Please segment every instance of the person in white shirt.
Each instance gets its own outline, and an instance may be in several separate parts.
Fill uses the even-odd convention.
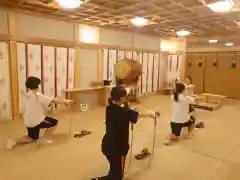
[[[40,130],[43,129],[47,129],[45,136],[46,137],[53,133],[55,130],[58,124],[58,120],[51,117],[48,117],[47,114],[49,109],[53,103],[58,104],[64,104],[66,105],[73,102],[72,100],[62,100],[46,96],[39,92],[39,85],[41,84],[41,80],[39,78],[35,77],[29,77],[26,82],[25,87],[26,85],[27,92],[23,91],[21,91],[22,95],[24,95],[26,99],[26,101],[24,113],[23,118],[24,116],[24,123],[27,129],[27,136],[22,137],[18,139],[10,139],[7,143],[7,149],[13,149],[16,145],[25,144],[31,143],[37,140],[41,140],[39,142],[46,143],[50,143],[53,141],[44,139],[39,138]]]
[[[178,140],[181,134],[181,129],[184,127],[188,127],[188,131],[189,135],[190,136],[194,128],[195,120],[190,118],[189,109],[189,105],[195,102],[195,100],[193,97],[187,96],[185,94],[185,85],[181,83],[177,83],[175,87],[174,93],[172,97],[171,98],[173,102],[173,109],[171,123],[171,133],[168,140],[165,143],[165,145],[168,145],[172,143],[173,142]]]
[[[194,95],[195,90],[195,86],[193,85],[191,76],[186,76],[184,79],[184,83],[186,87],[186,92],[184,93],[190,96]]]

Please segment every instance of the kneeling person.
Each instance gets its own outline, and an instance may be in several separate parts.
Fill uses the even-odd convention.
[[[135,124],[140,116],[146,116],[155,117],[155,112],[149,111],[143,112],[139,112],[135,110],[130,109],[126,101],[127,97],[127,92],[125,88],[121,86],[116,86],[118,87],[113,88],[111,92],[111,97],[108,105],[106,109],[106,132],[103,138],[102,143],[102,151],[105,156],[109,162],[110,166],[109,172],[107,176],[96,178],[91,179],[94,180],[122,180],[124,173],[125,159],[128,153],[129,147],[130,149],[129,142],[129,123]]]
[[[68,104],[74,101],[70,100],[62,100],[46,96],[39,92],[39,85],[41,84],[41,80],[39,78],[35,77],[29,77],[26,82],[25,85],[28,92],[22,91],[21,93],[26,99],[26,101],[24,113],[23,118],[24,116],[24,123],[27,129],[27,131],[28,135],[14,140],[15,139],[10,139],[7,143],[7,149],[13,149],[16,145],[25,144],[31,143],[39,139],[40,130],[43,129],[47,129],[45,135],[46,136],[48,136],[54,132],[58,124],[58,120],[54,118],[50,117],[47,116],[47,115],[49,108],[53,103],[58,104]],[[45,139],[41,138],[39,142],[46,143],[51,143],[52,141]]]
[[[165,143],[165,145],[168,145],[177,140],[178,140],[181,134],[181,131],[183,127],[188,127],[188,136],[190,137],[192,134],[194,127],[195,122],[195,118],[192,118],[190,113],[189,115],[189,106],[195,102],[195,100],[193,97],[187,96],[185,94],[185,85],[181,83],[177,83],[175,87],[174,94],[171,99],[172,99],[173,103],[173,111],[171,123],[171,131],[172,131],[169,138]]]

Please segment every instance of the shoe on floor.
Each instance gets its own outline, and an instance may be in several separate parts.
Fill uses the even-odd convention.
[[[16,147],[16,143],[13,139],[9,139],[7,142],[6,147],[6,149],[10,150],[14,149],[15,145]]]
[[[164,145],[168,146],[173,144],[175,142],[172,140],[165,140],[164,143]]]

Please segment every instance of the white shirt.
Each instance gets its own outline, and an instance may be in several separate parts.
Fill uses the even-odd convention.
[[[173,95],[171,98],[173,102],[173,107],[172,122],[179,123],[184,123],[188,121],[189,119],[189,105],[195,102],[195,99],[191,97],[187,96],[186,96],[183,94],[179,94],[178,99],[178,101],[175,101]]]
[[[24,115],[24,122],[27,128],[28,127],[34,127],[41,123],[44,119],[48,111],[49,107],[53,100],[53,98],[46,96],[45,96],[42,94],[43,93],[30,91],[24,95],[26,95],[26,101]]]

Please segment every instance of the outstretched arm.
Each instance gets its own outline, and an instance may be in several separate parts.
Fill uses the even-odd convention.
[[[155,117],[156,116],[156,112],[154,111],[143,109],[134,108],[134,111],[135,109],[138,113],[139,111],[139,117]]]
[[[58,104],[66,104],[64,105],[70,104],[75,102],[72,100],[63,99],[57,98],[53,98],[52,101],[53,103]]]

